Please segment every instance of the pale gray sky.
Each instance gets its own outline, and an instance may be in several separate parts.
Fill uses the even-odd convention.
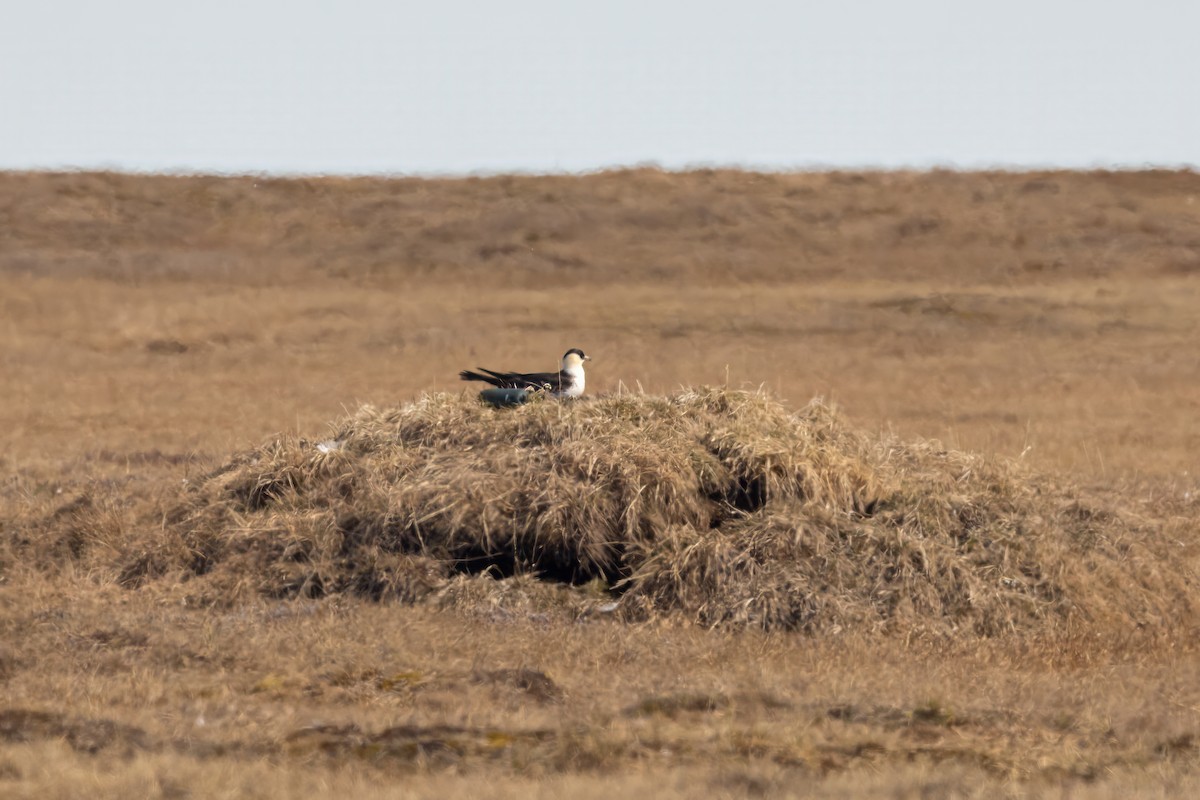
[[[131,170],[320,173],[437,173],[586,170],[651,161],[670,168],[708,164],[782,168],[837,166],[1124,166],[1200,164],[1200,3],[1193,0],[1119,2],[1058,0],[853,2],[571,2],[567,0],[485,2],[354,0],[209,0],[204,2],[42,0],[9,4],[0,31],[0,168],[104,167]]]

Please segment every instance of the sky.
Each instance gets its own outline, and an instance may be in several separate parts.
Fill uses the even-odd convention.
[[[1200,166],[1200,3],[1193,0],[948,2],[944,0],[780,2],[628,2],[397,0],[207,0],[203,3],[121,0],[117,3],[41,0],[9,4],[0,31],[0,169],[101,168],[134,171],[314,174],[453,174],[511,172],[575,172],[650,163],[673,169],[721,165],[771,169],[948,167],[952,168]]]

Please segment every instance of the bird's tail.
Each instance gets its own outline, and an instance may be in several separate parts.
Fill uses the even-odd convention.
[[[502,381],[494,377],[467,370],[464,370],[459,373],[462,380],[467,381],[481,381],[497,387],[503,387]]]

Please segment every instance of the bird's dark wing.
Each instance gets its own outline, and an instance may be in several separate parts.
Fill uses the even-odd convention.
[[[481,381],[500,388],[508,388],[509,384],[504,383],[503,380],[496,377],[491,374],[485,375],[467,370],[459,372],[461,380],[468,381]],[[484,372],[489,371],[480,369]]]
[[[460,378],[469,381],[482,381],[501,388],[518,388],[542,390],[548,387],[553,391],[561,391],[571,386],[572,378],[567,374],[561,372],[549,373],[532,373],[498,372],[478,367],[479,373],[465,370],[460,373]]]
[[[556,372],[496,372],[480,367],[478,371],[487,373],[492,379],[488,382],[495,386],[502,386],[506,389],[544,389],[548,386],[557,391],[563,388],[564,382],[564,374]],[[569,377],[565,384],[570,384]]]
[[[497,373],[483,370],[498,379],[504,381],[506,386],[514,388],[541,389],[548,387],[556,391],[560,386],[563,377],[558,373]]]

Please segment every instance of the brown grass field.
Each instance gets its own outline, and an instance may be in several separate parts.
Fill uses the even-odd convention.
[[[588,175],[442,179],[201,177],[0,172],[0,797],[1070,797],[1183,797],[1200,795],[1200,175],[1191,172],[895,173],[770,174],[640,169]],[[568,346],[589,352],[588,399],[495,411],[478,406],[460,368],[551,370]],[[347,443],[330,457],[316,456],[315,441]]]

